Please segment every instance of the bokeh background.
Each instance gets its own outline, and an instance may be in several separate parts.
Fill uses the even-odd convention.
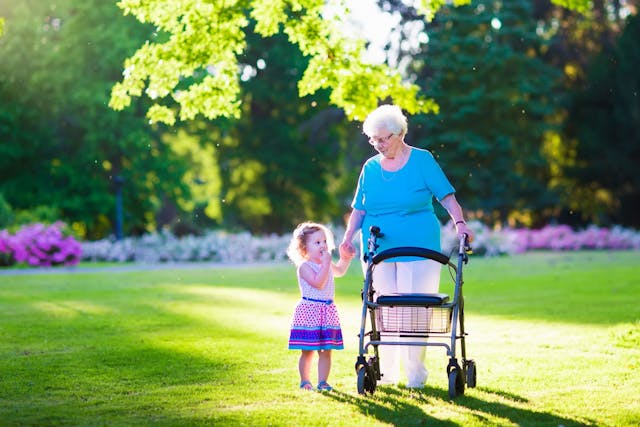
[[[215,230],[263,235],[286,233],[304,219],[343,224],[362,162],[374,153],[361,131],[361,123],[347,118],[342,110],[332,105],[326,90],[300,98],[297,83],[310,60],[281,33],[267,38],[254,34],[255,21],[247,25],[247,47],[240,57],[241,117],[206,119],[201,116],[169,126],[146,119],[152,96],[135,97],[129,107],[117,112],[108,106],[113,85],[122,79],[125,59],[146,43],[166,37],[158,28],[124,15],[114,0],[2,1],[0,5],[3,24],[0,43],[0,228],[12,233],[26,224],[63,222],[66,232],[83,241],[140,236],[156,232],[169,232],[172,236],[200,235]],[[638,228],[640,221],[640,179],[636,169],[640,158],[640,24],[635,0],[600,0],[582,14],[544,0],[474,1],[463,7],[443,7],[429,24],[407,1],[351,2],[353,15],[345,19],[345,32],[370,38],[370,60],[387,63],[439,104],[440,113],[409,116],[408,143],[431,150],[449,176],[469,217],[490,229],[504,227],[537,229],[550,225]]]

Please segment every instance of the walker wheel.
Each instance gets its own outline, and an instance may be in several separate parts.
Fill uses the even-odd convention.
[[[357,370],[357,390],[358,394],[364,395],[366,392],[366,384],[365,386],[367,374],[366,373],[366,367],[363,365],[359,365],[358,369]]]
[[[464,379],[462,373],[458,367],[451,367],[448,377],[449,381],[448,390],[450,399],[454,399],[458,396],[464,394]]]
[[[471,388],[475,388],[476,386],[476,366],[475,361],[471,360],[468,360],[465,362],[466,366],[466,382],[468,387]]]
[[[375,379],[371,375],[370,369],[366,366],[360,364],[357,370],[357,390],[358,394],[364,395],[368,393],[373,394],[375,390],[376,386]]]
[[[365,387],[370,394],[373,395],[376,389],[376,380],[374,364],[371,358],[367,367],[367,373],[365,381]]]

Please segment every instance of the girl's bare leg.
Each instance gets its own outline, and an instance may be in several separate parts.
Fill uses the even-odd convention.
[[[329,376],[331,368],[332,350],[322,350],[317,352],[319,356],[318,363],[318,382],[328,381],[327,380]]]
[[[309,350],[302,350],[299,360],[299,370],[301,382],[302,383],[306,381],[310,381],[310,371],[313,359],[313,351]]]

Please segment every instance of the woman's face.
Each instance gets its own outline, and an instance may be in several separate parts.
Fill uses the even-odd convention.
[[[385,128],[380,128],[369,137],[369,142],[374,148],[377,151],[387,158],[393,158],[398,152],[398,150],[402,148],[402,140],[399,135],[397,135]]]

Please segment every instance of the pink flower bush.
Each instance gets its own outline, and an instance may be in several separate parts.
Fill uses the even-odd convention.
[[[3,254],[3,258],[20,263],[24,262],[32,266],[75,265],[81,260],[82,245],[71,236],[64,236],[63,231],[64,225],[61,221],[50,225],[46,225],[38,223],[23,226],[13,236],[5,230],[0,231],[0,254]]]
[[[15,263],[12,253],[13,241],[12,243],[13,238],[7,230],[0,230],[0,266],[9,266]]]
[[[540,229],[507,229],[502,231],[509,236],[514,245],[514,252],[519,253],[532,250],[548,250],[559,251],[582,250],[640,250],[640,235],[635,231],[616,226],[609,228],[602,228],[592,225],[582,230],[574,230],[566,225],[548,225]]]
[[[575,230],[566,225],[548,225],[539,229],[513,228],[491,229],[477,220],[468,222],[475,235],[475,239],[472,245],[475,254],[490,256],[521,253],[539,250],[564,251],[585,250],[640,250],[640,233],[634,230],[617,226],[609,228],[600,228],[594,225],[581,230]],[[457,236],[453,224],[450,222],[442,228],[441,241],[443,253],[448,254],[457,247]]]

